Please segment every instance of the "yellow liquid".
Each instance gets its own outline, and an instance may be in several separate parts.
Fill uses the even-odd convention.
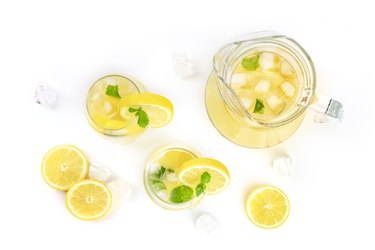
[[[196,197],[194,192],[193,199],[183,203],[174,203],[170,201],[171,192],[176,187],[184,185],[179,181],[178,176],[179,169],[182,164],[187,161],[198,157],[198,155],[184,148],[169,148],[155,153],[146,167],[145,180],[146,189],[149,193],[151,198],[159,205],[167,209],[182,209],[189,208],[197,204],[197,202],[204,196]],[[162,167],[164,169],[161,175],[160,171]],[[195,190],[195,187],[190,187],[194,190]]]
[[[254,70],[248,70],[240,63],[236,68],[232,76],[231,86],[240,98],[244,106],[252,115],[256,119],[262,121],[269,121],[288,110],[295,102],[299,86],[297,77],[295,71],[287,61],[274,53],[266,52],[253,54],[247,56],[247,58],[259,57],[259,66]],[[262,104],[264,106],[261,110],[255,106],[257,102]]]
[[[91,88],[87,96],[86,105],[87,118],[91,126],[99,132],[108,135],[114,135],[116,136],[136,134],[142,132],[144,129],[138,126],[136,118],[133,116],[129,116],[125,117],[121,116],[121,112],[120,108],[121,100],[130,94],[143,92],[143,86],[138,83],[137,84],[126,77],[117,75],[109,75],[111,76],[106,76],[98,80]],[[109,85],[118,86],[118,91],[121,98],[112,97],[106,94],[106,90]]]
[[[295,104],[299,89],[299,85],[295,74],[287,76],[281,74],[280,69],[282,58],[275,55],[274,68],[266,70],[260,67],[254,71],[248,71],[240,64],[236,66],[235,73],[245,75],[236,79],[232,78],[231,86],[240,98],[242,103],[253,116],[257,120],[264,122],[283,114],[289,108]],[[212,122],[218,131],[226,138],[239,145],[254,148],[264,148],[278,144],[291,136],[300,125],[304,117],[304,113],[295,119],[284,125],[276,127],[255,126],[243,117],[238,116],[232,112],[224,101],[218,88],[218,79],[214,71],[212,72],[207,82],[205,95],[207,111]],[[294,92],[291,96],[291,90],[286,94],[280,85],[286,81],[294,87]],[[254,113],[254,109],[256,104],[256,99],[261,100],[264,106],[263,113]],[[269,81],[269,88],[259,88],[262,90],[266,89],[266,91],[256,91],[257,85],[262,80]],[[267,100],[271,96],[275,96],[280,99],[275,102],[275,98],[271,98],[272,109]],[[233,80],[237,80],[235,85]],[[244,84],[240,84],[242,80]],[[252,54],[247,57],[252,57]],[[281,103],[280,105],[275,105]]]

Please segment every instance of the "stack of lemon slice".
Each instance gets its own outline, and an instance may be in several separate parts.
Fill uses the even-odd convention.
[[[89,164],[87,159],[81,150],[74,146],[70,145],[59,145],[49,150],[42,160],[41,171],[42,169],[42,175],[47,184],[58,190],[67,191],[66,196],[66,205],[71,214],[80,219],[87,220],[94,220],[105,216],[111,208],[112,200],[112,196],[108,187],[103,183],[96,180],[86,179],[89,171]]]

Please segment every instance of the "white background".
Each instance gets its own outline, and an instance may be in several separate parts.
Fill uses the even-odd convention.
[[[174,249],[341,249],[374,249],[374,186],[375,174],[374,154],[375,40],[374,31],[375,15],[369,1],[306,1],[191,1],[86,1],[2,1],[0,3],[0,105],[1,109],[0,224],[0,249]],[[210,71],[212,56],[226,41],[247,33],[260,30],[275,30],[293,37],[309,52],[315,64],[318,78],[317,92],[339,99],[345,106],[345,120],[340,124],[313,124],[313,113],[308,114],[300,129],[288,140],[280,145],[265,150],[255,150],[239,147],[222,138],[209,121],[204,104],[205,82]],[[224,193],[209,197],[193,210],[176,212],[162,210],[149,199],[142,186],[142,169],[149,154],[159,145],[179,142],[198,148],[205,156],[216,158],[226,164],[231,174],[231,185]],[[72,143],[84,151],[92,162],[99,162],[111,168],[133,185],[133,194],[105,218],[95,222],[80,221],[71,216],[64,206],[64,194],[49,188],[40,175],[40,163],[43,156],[53,145]],[[151,91],[167,96],[175,106],[175,117],[167,127],[148,131],[130,143],[124,138],[111,138],[100,135],[89,126],[84,117],[84,101],[89,87],[97,78],[110,73],[129,74],[135,76]],[[282,227],[274,230],[264,230],[256,227],[245,217],[244,202],[247,194],[255,187],[262,184],[270,184],[282,188],[290,198],[291,212],[289,219]],[[184,54],[200,63],[200,74],[188,80],[181,80],[174,73],[171,63],[173,56]],[[53,109],[41,107],[33,101],[34,86],[42,83],[51,84],[59,93],[58,106]],[[292,155],[295,171],[294,177],[285,179],[275,175],[271,167],[272,159],[279,154]],[[194,226],[194,219],[202,212],[212,213],[220,222],[220,228],[211,236],[202,235]]]

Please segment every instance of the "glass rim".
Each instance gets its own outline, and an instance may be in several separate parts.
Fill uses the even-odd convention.
[[[190,153],[194,156],[198,158],[202,157],[201,153],[192,147],[181,144],[168,144],[159,147],[152,152],[148,158],[144,167],[143,179],[145,191],[153,202],[159,206],[165,209],[170,210],[183,210],[193,208],[199,204],[201,200],[203,200],[205,196],[204,194],[199,197],[195,197],[191,200],[187,202],[181,203],[174,203],[168,202],[164,200],[159,197],[153,192],[148,179],[150,167],[155,160],[167,151],[176,149],[178,150],[185,151]]]
[[[127,79],[137,90],[137,93],[141,93],[144,91],[141,87],[140,84],[142,83],[133,77],[128,75],[116,74],[110,74],[101,77],[94,82],[90,87],[88,93],[86,97],[85,106],[85,112],[87,119],[89,119],[91,123],[95,124],[95,126],[99,128],[103,131],[120,132],[122,131],[135,122],[130,122],[125,125],[125,126],[118,129],[110,129],[102,126],[97,123],[92,117],[89,111],[88,104],[88,98],[94,86],[100,81],[106,78],[111,77],[118,77]],[[123,135],[119,135],[117,136],[121,136]],[[113,135],[116,136],[116,134]]]

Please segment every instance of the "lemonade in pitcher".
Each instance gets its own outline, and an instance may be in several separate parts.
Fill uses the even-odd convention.
[[[275,53],[265,52],[247,55],[237,66],[231,78],[230,84],[232,88],[240,98],[242,104],[253,116],[257,120],[264,121],[271,120],[290,108],[295,102],[299,84],[295,71],[288,61]]]

